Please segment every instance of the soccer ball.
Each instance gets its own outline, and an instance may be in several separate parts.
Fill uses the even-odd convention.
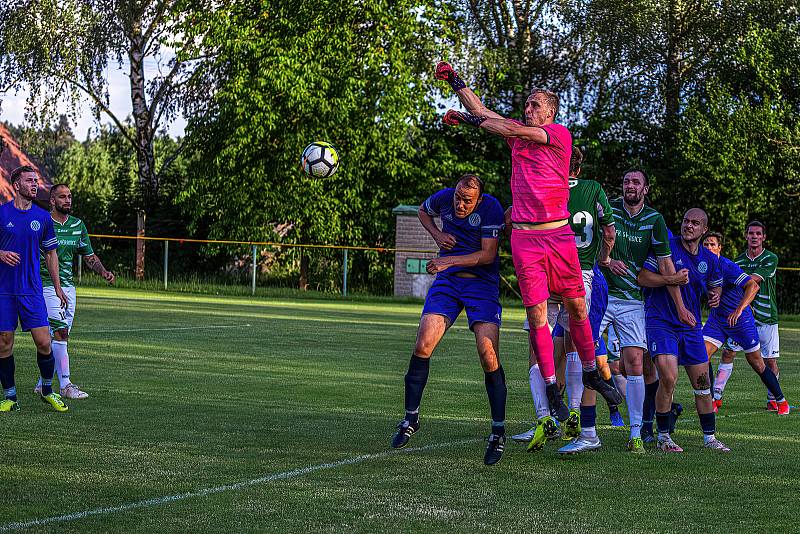
[[[310,144],[304,149],[301,160],[301,164],[304,171],[308,176],[317,177],[330,177],[337,171],[339,164],[339,156],[335,148],[330,143],[319,141]]]

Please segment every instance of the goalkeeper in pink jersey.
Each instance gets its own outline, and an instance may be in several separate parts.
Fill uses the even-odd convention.
[[[530,327],[530,343],[537,357],[546,389],[551,414],[562,422],[570,416],[557,385],[553,354],[553,343],[547,319],[547,300],[551,293],[560,296],[569,315],[569,329],[582,364],[584,386],[597,391],[611,404],[620,404],[623,399],[618,391],[603,381],[596,368],[593,337],[588,318],[582,274],[573,232],[568,223],[569,187],[568,183],[569,165],[572,152],[572,139],[567,127],[553,123],[559,108],[559,97],[554,93],[541,89],[533,89],[525,104],[525,123],[504,117],[486,108],[447,62],[440,62],[436,68],[435,78],[448,82],[468,112],[449,110],[442,119],[447,125],[469,124],[505,138],[511,150],[512,234],[511,238],[512,256]],[[607,257],[598,259],[601,265],[610,261]]]

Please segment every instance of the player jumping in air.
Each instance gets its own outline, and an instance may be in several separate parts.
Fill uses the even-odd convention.
[[[708,357],[704,343],[701,319],[701,295],[708,293],[709,308],[718,307],[723,283],[718,258],[700,244],[709,227],[706,213],[698,208],[692,208],[686,212],[682,221],[680,237],[671,238],[670,243],[674,265],[688,276],[688,283],[678,286],[685,303],[694,320],[693,326],[685,324],[667,290],[673,282],[658,273],[658,265],[653,255],[648,257],[638,277],[639,284],[645,288],[647,337],[649,350],[656,363],[660,379],[659,387],[656,396],[656,419],[658,432],[657,445],[660,450],[667,452],[682,452],[682,448],[675,443],[669,433],[673,395],[678,373],[678,366],[684,366],[694,391],[696,407],[704,437],[704,447],[724,452],[731,450],[715,437],[715,415],[712,408],[708,363]]]
[[[107,270],[92,249],[87,229],[83,221],[71,215],[72,207],[72,194],[67,184],[57,184],[52,186],[50,193],[51,216],[58,241],[59,278],[61,286],[68,299],[68,305],[63,309],[54,290],[54,284],[44,266],[41,270],[43,289],[53,339],[52,349],[62,397],[70,399],[85,399],[89,396],[75,384],[71,382],[69,357],[67,345],[75,313],[76,301],[76,293],[73,277],[73,258],[76,253],[83,257],[90,268],[102,277],[110,284],[114,284],[114,274]],[[41,379],[34,389],[34,393],[41,393]]]
[[[501,459],[505,444],[505,407],[507,391],[504,372],[498,356],[499,332],[501,321],[501,306],[499,300],[499,267],[498,242],[503,226],[503,209],[495,198],[483,192],[483,182],[475,175],[467,174],[460,178],[455,189],[444,189],[431,196],[420,206],[418,214],[421,222],[440,248],[440,256],[427,262],[427,271],[437,276],[427,294],[421,317],[416,343],[405,378],[405,417],[399,424],[391,442],[393,448],[405,448],[411,436],[419,429],[419,408],[429,371],[430,357],[447,330],[465,308],[470,329],[474,332],[479,356],[484,372],[492,419],[491,432],[484,458],[484,464],[493,465]],[[433,216],[441,217],[441,230],[434,224]]]
[[[729,339],[744,350],[747,362],[759,376],[770,394],[776,399],[779,415],[788,415],[790,410],[776,377],[771,369],[766,366],[761,354],[758,332],[750,304],[759,292],[759,284],[750,276],[744,273],[736,263],[721,255],[722,235],[712,231],[704,238],[704,246],[719,257],[723,283],[722,295],[719,306],[712,308],[703,329],[706,348],[709,358]],[[715,406],[718,410],[717,400],[721,398],[727,377],[720,383],[716,383],[713,392]]]
[[[525,104],[525,123],[508,119],[486,108],[447,62],[440,62],[436,68],[436,78],[448,82],[468,112],[449,110],[442,120],[448,125],[469,124],[505,138],[511,151],[512,171],[511,180],[512,204],[512,256],[530,327],[529,337],[544,381],[551,414],[561,421],[568,419],[569,412],[563,401],[557,384],[553,353],[553,342],[547,319],[547,299],[552,294],[561,296],[568,313],[570,332],[582,365],[582,381],[585,387],[595,389],[615,405],[622,400],[618,392],[603,381],[597,370],[583,282],[574,235],[568,223],[569,184],[568,178],[572,144],[571,134],[564,126],[554,123],[559,107],[559,97],[553,92],[534,88]]]
[[[38,177],[34,169],[28,166],[16,168],[10,175],[10,181],[15,194],[14,200],[0,206],[0,379],[6,398],[0,402],[0,412],[19,411],[15,381],[15,365],[13,353],[15,331],[19,322],[24,331],[30,331],[37,350],[37,362],[42,380],[41,400],[57,411],[64,412],[69,410],[59,395],[52,391],[52,381],[54,370],[54,359],[52,353],[47,311],[42,291],[42,283],[40,275],[40,249],[44,250],[47,269],[54,281],[52,289],[64,308],[68,303],[58,280],[58,258],[56,252],[58,244],[50,214],[32,203],[38,191]]]

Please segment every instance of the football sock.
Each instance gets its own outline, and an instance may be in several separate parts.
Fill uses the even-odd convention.
[[[546,385],[540,371],[538,364],[529,368],[529,383],[535,409],[537,419],[550,415],[548,402],[546,394]]]
[[[659,385],[659,379],[650,384],[645,384],[645,393],[643,407],[642,426],[652,433],[652,427],[655,414],[655,398]]]
[[[419,408],[424,389],[428,379],[430,358],[421,358],[415,355],[412,355],[407,372],[405,376],[405,402],[406,420],[412,423],[417,423],[419,416]]]
[[[768,401],[776,401],[776,399],[772,392],[768,390]],[[776,381],[779,381],[779,377],[780,375],[781,374],[777,373],[778,374],[772,373],[775,374]]]
[[[60,388],[63,388],[70,384],[70,375],[69,356],[67,350],[67,341],[53,340],[51,344],[53,356],[55,360],[55,368]]]
[[[781,402],[785,400],[778,379],[771,369],[765,366],[764,371],[759,375],[763,383],[776,402]]]
[[[492,433],[499,435],[504,435],[504,426],[506,402],[507,390],[504,371],[501,364],[495,371],[489,372],[485,372],[485,385],[489,401],[492,420]]]
[[[54,358],[52,352],[46,354],[38,353],[37,351],[37,364],[39,368],[42,382],[42,395],[45,396],[52,393],[52,382],[55,366]]]
[[[553,354],[554,348],[551,334],[548,325],[546,324],[539,327],[535,327],[531,326],[529,333],[530,342],[538,361],[538,366],[546,384],[556,383],[556,379],[555,366]]]
[[[6,358],[0,358],[0,382],[4,390],[5,398],[13,401],[17,400],[15,381],[15,363],[13,354]]]
[[[581,426],[581,434],[587,437],[596,437],[596,405],[591,405],[589,406],[580,406]]]
[[[656,421],[659,439],[669,438],[670,412],[656,412]]]
[[[626,398],[629,416],[630,432],[631,439],[641,437],[641,430],[645,389],[644,379],[642,375],[628,375],[627,380],[627,394]]]
[[[627,392],[627,381],[626,377],[621,374],[617,374],[612,376],[613,379],[618,391],[626,398]]]
[[[612,377],[610,368],[608,364],[608,360],[607,356],[596,356],[596,364],[600,375],[603,380],[606,381],[610,380]]]
[[[704,442],[706,443],[714,439],[715,429],[715,415],[712,411],[711,413],[699,414],[699,418],[701,427],[704,435]]]
[[[571,352],[566,355],[566,385],[568,401],[568,409],[575,410],[579,409],[583,393],[582,374],[582,366],[577,352]]]
[[[722,398],[727,382],[732,373],[733,367],[733,363],[719,363],[718,369],[713,390],[713,399],[718,400]]]
[[[590,324],[588,317],[578,321],[571,317],[569,318],[570,334],[582,364],[583,370],[589,371],[596,370],[595,347]]]

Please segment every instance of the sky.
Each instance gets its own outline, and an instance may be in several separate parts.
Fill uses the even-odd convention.
[[[108,72],[110,103],[110,108],[115,115],[122,120],[131,114],[130,86],[127,74],[128,63],[124,63],[120,69],[116,62],[110,62]],[[17,93],[0,93],[0,121],[6,121],[15,125],[22,125],[25,121],[24,115],[28,91],[24,90]],[[82,105],[77,122],[71,120],[71,127],[76,138],[80,140],[86,139],[88,135],[94,136],[98,126],[92,114],[88,97],[82,101]],[[169,125],[168,132],[173,137],[182,136],[186,125],[186,120],[179,116]],[[67,111],[67,102],[61,102],[59,106],[59,113]],[[146,71],[155,68],[155,64],[147,60],[145,64]],[[111,120],[106,115],[101,115],[101,122],[110,124]]]

